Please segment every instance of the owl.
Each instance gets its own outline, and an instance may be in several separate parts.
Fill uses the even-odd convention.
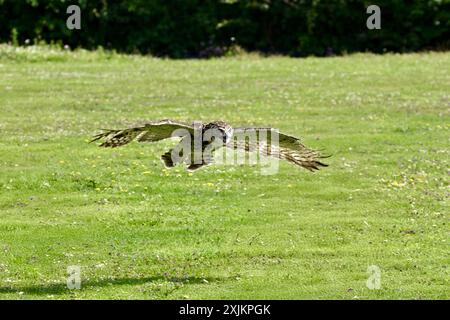
[[[179,143],[162,155],[161,159],[166,167],[171,168],[183,163],[187,165],[188,170],[193,171],[210,164],[214,162],[213,158],[214,152],[223,147],[250,152],[257,152],[264,156],[269,156],[288,161],[294,165],[304,168],[312,172],[328,165],[321,161],[328,156],[321,155],[319,151],[313,150],[302,144],[298,138],[281,133],[275,128],[252,127],[241,127],[235,128],[223,121],[215,121],[205,124],[197,122],[187,124],[167,119],[159,121],[151,121],[124,129],[105,130],[94,136],[91,142],[101,141],[100,147],[108,147],[112,148],[124,146],[134,140],[141,142],[154,142],[166,139],[175,138],[179,139]]]

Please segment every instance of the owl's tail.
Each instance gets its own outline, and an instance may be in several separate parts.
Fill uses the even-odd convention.
[[[186,168],[190,171],[194,171],[197,170],[206,165],[208,165],[208,163],[201,163],[199,164],[191,164]]]
[[[203,157],[203,158],[200,163],[196,163],[194,157],[183,157],[183,153],[180,153],[178,158],[174,158],[173,155],[174,149],[171,149],[165,153],[161,156],[161,159],[164,164],[166,168],[172,168],[181,163],[185,163],[188,165],[187,168],[190,171],[194,171],[202,167],[210,164],[214,162],[213,161],[210,157]]]
[[[167,168],[171,168],[175,167],[175,163],[173,162],[172,155],[172,149],[169,150],[169,151],[165,153],[161,156],[161,160],[163,161],[165,167]]]

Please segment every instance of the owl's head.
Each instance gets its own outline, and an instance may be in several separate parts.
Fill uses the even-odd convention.
[[[219,135],[224,145],[231,141],[231,139],[233,135],[233,127],[228,124],[222,121],[216,121],[208,123],[204,127],[204,131],[209,135],[214,138],[218,135]]]

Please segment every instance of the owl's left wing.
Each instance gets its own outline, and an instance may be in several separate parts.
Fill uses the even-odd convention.
[[[285,134],[281,133],[277,130],[273,128],[234,128],[233,138],[227,146],[231,148],[244,150],[249,152],[256,151],[265,156],[273,156],[287,161],[304,168],[310,171],[319,170],[319,168],[329,166],[319,161],[327,156],[320,155],[320,152],[309,148],[302,144],[298,138]]]

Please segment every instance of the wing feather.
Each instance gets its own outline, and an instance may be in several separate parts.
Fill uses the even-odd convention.
[[[244,150],[249,152],[256,151],[265,156],[272,156],[287,161],[311,171],[319,170],[320,167],[325,167],[329,165],[322,163],[321,159],[328,157],[321,155],[319,151],[311,149],[302,144],[298,138],[285,134],[281,133],[277,130],[272,128],[234,128],[233,138],[228,147]],[[276,138],[272,138],[274,132],[278,133],[278,143],[276,142]]]
[[[129,143],[134,140],[141,142],[153,142],[174,137],[182,137],[189,134],[193,134],[194,130],[193,126],[167,119],[160,121],[152,121],[137,125],[124,129],[112,129],[114,130],[107,129],[100,133],[94,136],[91,142],[102,140],[100,147],[110,147],[112,148],[122,146]]]

